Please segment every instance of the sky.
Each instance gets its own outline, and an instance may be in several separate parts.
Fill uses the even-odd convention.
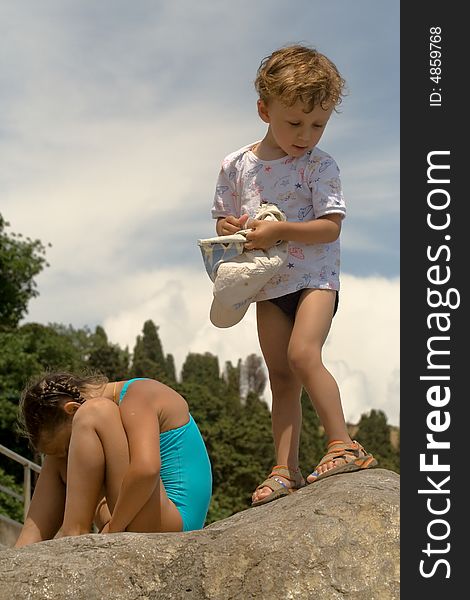
[[[137,1],[47,0],[0,1],[0,211],[13,231],[52,245],[46,249],[49,266],[37,278],[39,296],[31,301],[24,322],[61,323],[78,327],[103,325],[111,341],[132,349],[145,321],[151,318],[158,327],[165,353],[173,353],[178,372],[189,352],[211,352],[219,357],[220,365],[260,352],[253,305],[239,325],[217,330],[208,320],[213,286],[204,269],[197,239],[216,235],[210,211],[221,161],[229,152],[262,138],[266,128],[257,115],[253,83],[260,61],[277,48],[294,42],[314,46],[333,60],[347,82],[347,96],[330,121],[319,146],[334,157],[339,165],[348,214],[341,233],[342,267],[340,306],[324,349],[324,361],[339,383],[346,419],[353,423],[371,409],[384,410],[390,424],[399,423],[399,2],[369,0],[295,1],[261,0],[257,2],[142,0]]]

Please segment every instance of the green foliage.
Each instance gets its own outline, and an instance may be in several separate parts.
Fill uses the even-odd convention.
[[[250,394],[243,405],[240,400],[236,403],[230,397],[229,387],[225,384],[225,389],[218,378],[219,393],[215,393],[206,385],[192,381],[180,384],[177,389],[187,400],[193,417],[198,425],[206,444],[212,467],[213,481],[213,495],[207,519],[207,523],[222,519],[250,506],[252,492],[274,463],[274,453],[269,408],[256,395]],[[196,361],[200,366],[203,358],[213,364],[212,357],[208,355],[200,355],[201,361]]]
[[[144,324],[141,336],[138,336],[135,344],[132,361],[132,366],[130,371],[131,377],[147,377],[156,379],[170,385],[175,380],[174,373],[174,362],[173,357],[164,357],[162,346],[158,333],[158,327],[154,324],[152,320],[147,320]]]
[[[230,361],[227,361],[225,365],[224,378],[228,388],[231,393],[237,396],[241,395],[240,394],[240,383],[242,362],[240,358],[235,368]]]
[[[0,491],[0,513],[17,521],[18,522],[22,522],[23,518],[23,503],[5,492]],[[20,495],[23,493],[22,486],[15,482],[14,478],[10,475],[6,474],[0,466],[0,485]]]
[[[377,459],[379,467],[399,472],[399,450],[392,446],[390,434],[390,428],[387,422],[387,417],[383,411],[372,409],[369,414],[363,414],[359,422],[356,434],[357,440]]]
[[[255,393],[258,397],[262,395],[266,386],[267,378],[263,366],[263,359],[255,354],[249,354],[245,360],[242,371],[246,383],[247,393]]]
[[[22,234],[7,233],[6,229],[9,225],[0,214],[0,329],[7,329],[16,327],[20,320],[25,315],[29,300],[38,294],[34,277],[40,273],[47,264],[44,256],[45,248],[39,240],[32,240],[28,238],[23,238]]]
[[[219,371],[219,362],[217,357],[208,352],[203,354],[192,353],[188,354],[182,368],[182,373],[181,377],[183,383],[188,383],[192,382],[197,383],[204,384],[215,392],[219,392],[223,383]]]
[[[119,381],[129,378],[129,369],[130,357],[127,348],[123,351],[118,345],[109,343],[105,330],[101,326],[97,326],[94,333],[91,337],[90,349],[88,357],[87,364],[91,369],[105,374],[110,381]]]
[[[305,478],[313,469],[325,453],[326,445],[327,442],[322,430],[319,418],[306,392],[302,391],[301,399],[302,411],[302,424],[300,440],[299,459],[299,466]]]
[[[176,370],[174,358],[172,354],[168,354],[166,357],[165,363],[167,377],[169,382],[173,387],[177,379],[176,374]]]

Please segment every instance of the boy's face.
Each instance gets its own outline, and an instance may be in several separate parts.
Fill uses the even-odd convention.
[[[301,101],[297,101],[293,106],[287,107],[275,98],[266,103],[262,100],[258,100],[258,113],[262,120],[270,125],[265,141],[270,144],[273,148],[277,148],[285,154],[294,157],[300,157],[315,146],[321,138],[334,107],[333,105],[326,110],[319,106],[315,106],[313,110],[307,113],[303,111],[305,107]]]

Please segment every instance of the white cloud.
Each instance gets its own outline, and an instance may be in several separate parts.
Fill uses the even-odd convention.
[[[175,232],[185,228],[192,239],[212,235],[213,224],[209,212],[215,181],[221,161],[226,152],[224,138],[218,134],[217,128],[204,125],[216,114],[213,106],[192,106],[195,119],[191,126],[181,128],[174,126],[179,117],[168,109],[162,117],[141,121],[89,122],[82,125],[70,123],[61,132],[62,141],[68,140],[68,149],[64,150],[61,143],[45,147],[41,153],[35,148],[12,148],[4,164],[11,177],[15,176],[15,184],[4,196],[2,212],[15,230],[53,245],[47,256],[55,269],[85,274],[100,273],[105,280],[108,272],[113,281],[120,267],[113,262],[113,257],[131,231],[150,220],[155,221],[155,230],[148,233],[149,238],[169,247],[175,243]],[[225,130],[229,136],[248,136],[248,126],[237,120]],[[197,224],[190,225],[194,214],[199,214],[208,229],[200,231]],[[23,168],[31,175],[23,179],[20,173]],[[126,253],[132,255],[132,239]],[[41,281],[47,281],[50,274],[46,272]],[[204,151],[200,151],[204,139]]]
[[[349,421],[357,421],[361,413],[373,408],[383,410],[391,423],[398,424],[399,414],[399,336],[400,326],[399,303],[399,278],[389,279],[378,277],[359,277],[343,274],[340,298],[340,309],[335,317],[325,349],[325,360],[337,378],[342,393],[344,409]],[[341,367],[342,362],[347,368]]]
[[[146,1],[136,11],[119,1],[112,12],[97,3],[70,2],[65,6],[46,1],[47,10],[39,9],[34,2],[10,6],[5,12],[6,28],[4,42],[8,52],[0,58],[0,70],[8,83],[0,92],[6,126],[0,145],[2,212],[15,230],[54,245],[48,254],[56,276],[46,272],[41,278],[41,290],[57,293],[58,274],[70,273],[115,283],[116,277],[140,259],[132,251],[155,243],[155,265],[162,259],[160,247],[168,247],[178,234],[194,239],[212,234],[209,209],[220,161],[229,152],[263,135],[264,127],[256,115],[253,80],[260,57],[277,46],[296,40],[315,41],[307,20],[295,26],[283,19],[290,9],[280,6],[266,14],[267,0],[235,16],[229,2],[215,7],[207,1],[200,4],[161,2],[158,8]],[[391,197],[389,181],[397,178],[396,152],[388,145],[378,149],[370,144],[372,128],[395,130],[384,107],[376,101],[374,113],[348,109],[371,97],[371,89],[389,89],[390,72],[381,82],[360,86],[345,101],[344,114],[334,116],[324,137],[325,149],[339,159],[349,210],[346,240],[348,247],[373,252],[383,250],[384,242],[374,226],[397,208],[396,198]],[[362,54],[378,33],[363,22],[365,36],[351,31],[347,10],[336,20],[335,53],[347,60],[353,50]],[[350,68],[353,79],[366,77],[368,63],[357,59]],[[375,17],[374,3],[363,1],[368,19],[376,19],[379,28],[383,19]],[[267,29],[264,37],[259,35],[258,15],[262,14]],[[367,230],[358,232],[353,223],[368,220]],[[321,10],[328,16],[329,8],[319,6],[314,12],[322,23]],[[141,230],[144,223],[155,224],[159,231]],[[376,53],[392,56],[389,43]],[[317,29],[318,43],[324,36],[323,28]],[[93,291],[79,289],[80,297]],[[185,43],[174,45],[175,35]]]

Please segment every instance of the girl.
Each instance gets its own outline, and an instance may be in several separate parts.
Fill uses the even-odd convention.
[[[81,377],[67,373],[54,373],[44,376],[24,390],[20,403],[20,415],[25,432],[34,448],[46,455],[26,520],[16,543],[18,547],[60,536],[78,535],[90,532],[93,521],[102,533],[127,531],[142,532],[188,531],[203,528],[210,500],[212,481],[210,463],[203,440],[183,397],[170,388],[155,380],[140,378],[111,383],[103,376]]]

